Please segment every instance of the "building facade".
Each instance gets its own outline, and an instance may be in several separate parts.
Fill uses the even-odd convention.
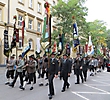
[[[19,42],[17,44],[17,48],[15,48],[12,50],[12,54],[15,54],[17,56],[22,53],[23,49],[28,45],[29,42],[31,45],[31,49],[27,55],[34,54],[36,50],[36,39],[37,37],[41,37],[42,32],[43,28],[43,23],[45,12],[45,10],[44,5],[45,1],[49,2],[50,5],[53,6],[57,4],[57,0],[4,0],[0,0],[0,34],[1,32],[0,37],[0,64],[5,64],[6,62],[6,57],[4,55],[4,31],[8,26],[8,33],[9,45],[11,45],[12,38],[13,34],[14,23],[13,16],[17,15],[17,21],[16,26],[19,30]],[[24,33],[25,43],[23,48],[22,46],[22,22],[24,18],[25,20],[25,35]],[[54,18],[52,18],[52,31],[55,27],[54,25],[55,21]],[[5,27],[4,23],[7,23],[7,27]]]

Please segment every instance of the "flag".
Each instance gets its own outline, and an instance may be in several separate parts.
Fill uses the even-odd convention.
[[[25,20],[23,20],[22,23],[22,46],[24,46],[24,32],[25,24]]]
[[[11,45],[10,51],[11,49],[11,52],[13,48],[16,47],[16,22],[14,25],[14,31],[12,40]]]
[[[22,57],[23,57],[30,51],[31,47],[29,44],[23,51],[22,53]]]
[[[7,57],[9,57],[9,46],[8,35],[8,31],[6,30],[4,30],[4,55]]]
[[[64,38],[64,34],[59,34],[59,38],[58,51],[58,56],[62,54],[63,50],[63,46]]]
[[[89,36],[88,49],[87,54],[89,55],[93,55],[94,53],[94,48],[92,43],[91,36]]]
[[[41,51],[40,38],[36,38],[36,52],[38,55]]]
[[[77,24],[75,22],[73,25],[73,33],[74,43],[73,41],[74,45],[74,48],[78,46],[80,44],[78,36],[78,31]]]

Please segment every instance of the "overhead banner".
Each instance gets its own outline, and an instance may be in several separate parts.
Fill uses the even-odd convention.
[[[9,57],[9,48],[8,35],[8,31],[6,30],[4,30],[4,55],[8,57]]]

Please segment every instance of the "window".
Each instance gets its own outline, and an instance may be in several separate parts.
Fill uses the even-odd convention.
[[[41,22],[38,22],[37,29],[38,32],[41,32]]]
[[[22,46],[22,38],[19,38],[19,47],[21,50]]]
[[[29,44],[31,48],[32,51],[33,48],[33,40],[31,38],[29,41]]]
[[[2,9],[0,9],[0,21],[2,21]]]
[[[33,1],[31,0],[29,0],[29,7],[32,8],[33,6]]]
[[[21,26],[22,26],[22,22],[23,16],[22,15],[18,15],[18,25]]]
[[[33,20],[31,19],[29,19],[28,26],[29,30],[30,29],[34,28],[32,26]]]
[[[38,3],[38,12],[42,13],[41,12],[41,5],[42,4]]]

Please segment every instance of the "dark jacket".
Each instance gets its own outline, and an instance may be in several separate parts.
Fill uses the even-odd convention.
[[[52,57],[49,62],[48,73],[50,74],[54,74],[58,75],[58,63],[57,59],[54,58],[52,61]]]
[[[78,75],[82,72],[82,69],[79,68],[82,66],[82,59],[80,58],[81,59],[76,59],[74,60],[74,64],[75,68],[74,66],[75,74]]]
[[[69,59],[65,59],[67,60],[65,62],[64,59],[61,61],[60,70],[61,74],[64,73],[66,74],[71,73],[71,63]]]
[[[86,61],[82,60],[82,70],[85,71],[89,68],[89,62],[91,61],[85,60]]]

